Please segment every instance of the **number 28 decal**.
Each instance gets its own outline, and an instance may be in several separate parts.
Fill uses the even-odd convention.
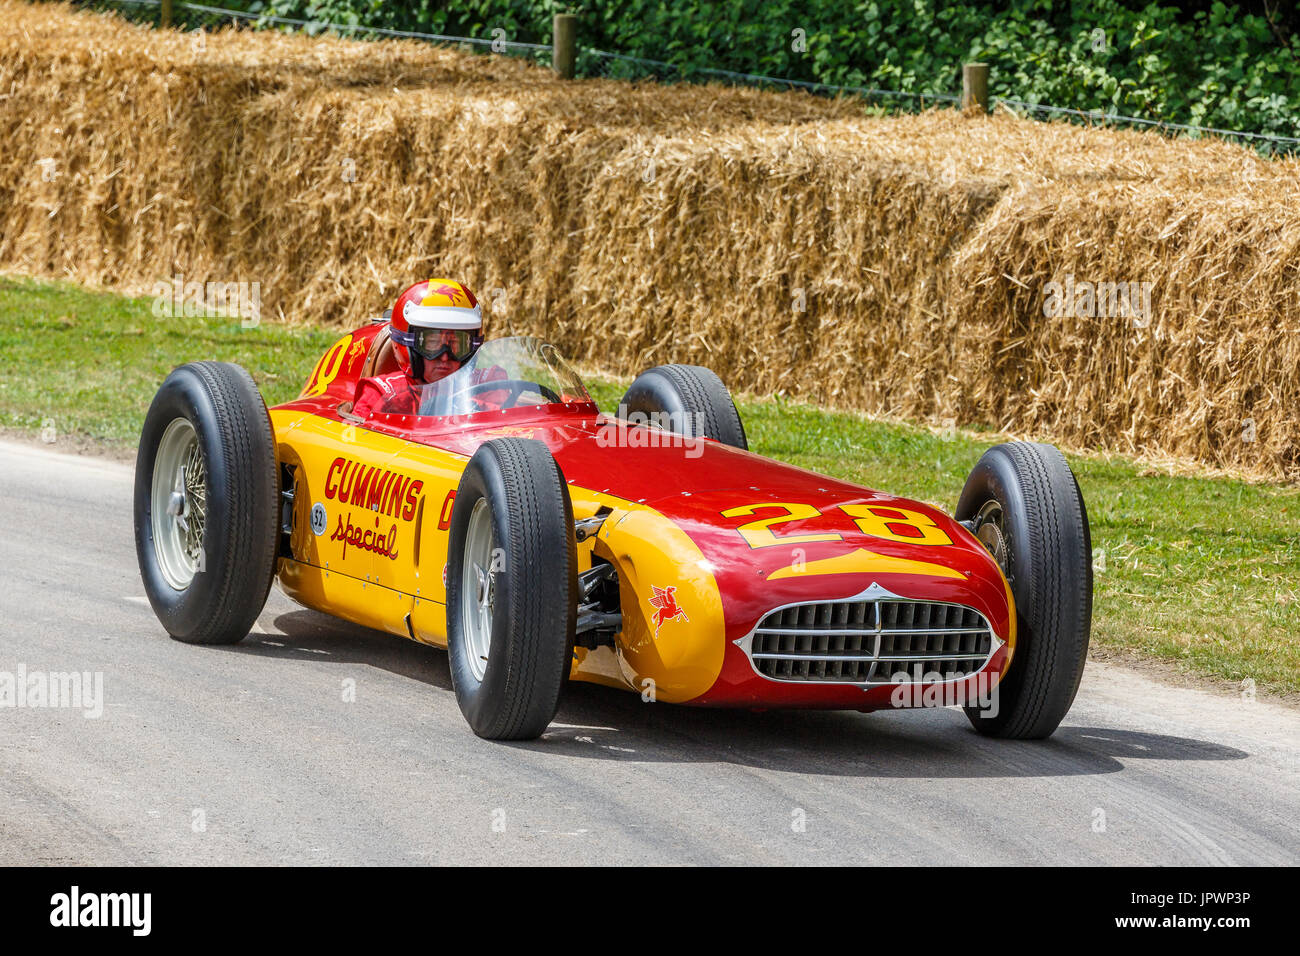
[[[914,510],[882,505],[844,504],[835,509],[852,518],[859,531],[867,535],[893,541],[933,546],[952,545],[952,540],[931,518]],[[760,518],[742,525],[736,529],[750,547],[755,548],[816,542],[843,540],[843,535],[835,532],[778,535],[771,529],[776,525],[819,517],[825,513],[810,504],[770,502],[739,506],[720,512],[723,517],[731,518],[749,516],[766,509],[782,509],[785,513]]]

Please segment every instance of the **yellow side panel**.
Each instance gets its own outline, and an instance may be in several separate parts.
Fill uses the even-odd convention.
[[[289,542],[294,560],[281,562],[280,583],[295,600],[350,621],[409,636],[405,616],[413,612],[415,602],[446,601],[442,577],[448,531],[440,525],[440,516],[450,517],[449,495],[456,487],[466,461],[465,457],[308,414],[275,410],[271,412],[281,463],[294,467],[294,531]],[[436,631],[446,629],[441,618]]]
[[[305,413],[272,410],[281,463],[295,467],[293,559],[280,561],[280,583],[288,595],[308,606],[363,625],[444,647],[447,639],[445,571],[451,509],[466,457]],[[671,703],[693,699],[708,690],[721,670],[726,640],[721,601],[710,563],[681,528],[650,507],[570,484],[575,519],[593,516],[602,507],[613,509],[596,536],[578,545],[578,572],[591,568],[594,554],[616,565],[624,625],[614,648],[576,649],[572,678],[631,688]],[[666,614],[651,601],[662,601],[662,589],[672,589],[675,613]]]
[[[353,623],[404,637],[408,636],[404,621],[412,603],[409,595],[336,572],[326,571],[294,560],[282,558],[279,563],[278,581],[286,594],[304,605],[347,620]]]

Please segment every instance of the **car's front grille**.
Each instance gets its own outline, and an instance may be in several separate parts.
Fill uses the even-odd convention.
[[[994,634],[985,618],[973,608],[955,604],[883,599],[799,604],[775,610],[764,617],[752,635],[747,650],[756,670],[767,677],[783,681],[842,683],[888,683],[896,679],[911,682],[950,680],[975,672],[987,662],[995,648]]]

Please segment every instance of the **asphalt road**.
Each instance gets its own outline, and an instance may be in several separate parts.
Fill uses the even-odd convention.
[[[983,740],[951,709],[874,714],[722,712],[643,703],[636,695],[576,684],[543,740],[505,746],[476,739],[459,716],[443,652],[339,622],[291,603],[275,589],[253,635],[233,648],[195,648],[168,639],[143,597],[133,545],[130,466],[0,441],[0,674],[102,673],[102,715],[87,717],[86,707],[0,706],[0,864],[755,863],[1295,864],[1300,861],[1300,712],[1280,705],[1161,684],[1114,665],[1091,663],[1073,710],[1050,742]]]

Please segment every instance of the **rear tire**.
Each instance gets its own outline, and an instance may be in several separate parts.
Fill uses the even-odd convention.
[[[571,668],[577,604],[576,546],[572,508],[563,473],[543,442],[504,437],[487,442],[475,452],[461,478],[452,511],[447,562],[447,612],[449,665],[458,703],[470,727],[482,738],[497,740],[532,739],[542,735],[558,708],[559,698]]]
[[[163,382],[146,415],[137,457],[134,498],[135,534],[141,577],[150,603],[167,632],[178,641],[196,644],[233,644],[246,636],[265,604],[276,565],[279,483],[274,438],[266,407],[253,380],[244,369],[228,363],[198,362],[177,368]]]
[[[1061,453],[1051,445],[1015,442],[994,446],[983,455],[966,482],[954,516],[969,525],[1001,565],[1012,591],[1017,611],[1016,641],[1011,664],[986,705],[967,706],[964,711],[977,731],[988,736],[1035,740],[1051,735],[1067,713],[1079,688],[1089,645],[1093,585],[1090,532],[1085,504],[1075,478]]]
[[[654,416],[668,430],[693,438],[707,438],[741,449],[748,449],[747,439],[740,416],[726,387],[715,373],[705,367],[673,364],[656,367],[641,374],[630,386],[620,405],[619,416],[636,422],[634,415]]]

